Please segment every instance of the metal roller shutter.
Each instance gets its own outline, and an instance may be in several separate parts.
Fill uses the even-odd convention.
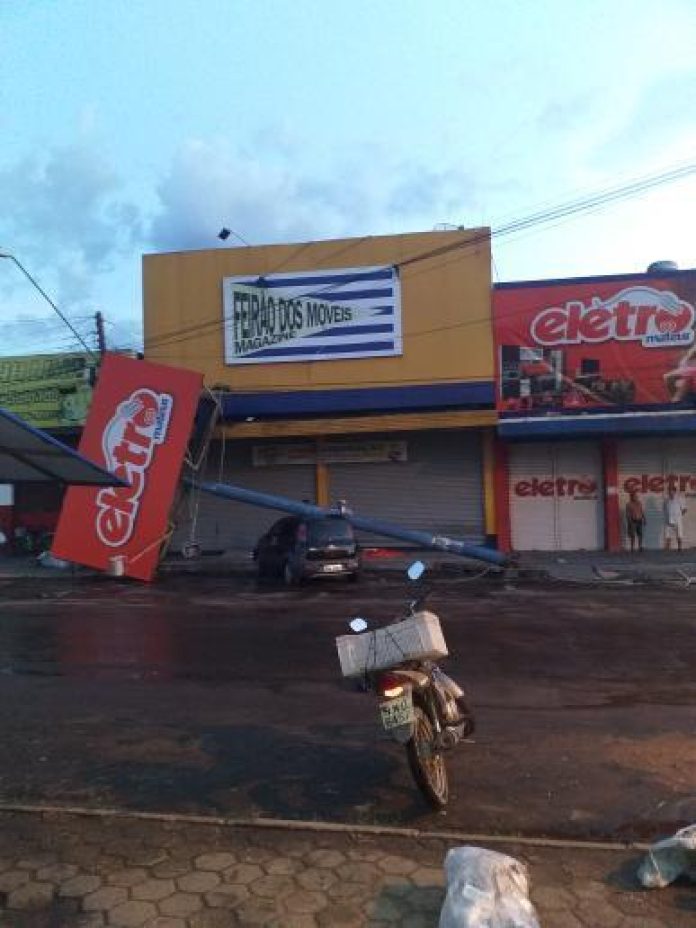
[[[473,430],[459,430],[390,434],[387,439],[406,441],[408,460],[400,462],[340,464],[334,463],[328,465],[331,502],[342,499],[359,513],[387,521],[397,522],[409,528],[446,534],[478,542],[483,539],[483,495],[480,432]],[[360,539],[366,543],[380,544],[379,536],[364,534]],[[377,439],[381,436],[360,436]]]
[[[224,500],[205,493],[195,494],[185,505],[170,550],[181,551],[181,545],[191,538],[192,506],[198,498],[198,511],[194,538],[206,551],[231,550],[250,550],[258,538],[273,522],[282,517],[282,513],[228,500]],[[222,482],[237,484],[246,488],[312,502],[315,500],[315,470],[312,464],[280,464],[276,466],[254,467],[252,461],[252,448],[265,444],[260,441],[227,441],[225,449]],[[220,481],[220,443],[215,442],[210,450],[205,480]],[[283,443],[275,440],[272,444],[277,446]]]
[[[551,443],[512,445],[510,451],[510,506],[512,545],[515,550],[598,550],[604,546],[603,492],[600,448],[598,444],[586,442]]]
[[[684,501],[687,512],[684,517],[684,547],[696,547],[696,438],[681,437],[672,439],[660,438],[628,439],[620,441],[618,445],[619,477],[619,496],[624,544],[628,548],[624,512],[630,489],[637,489],[646,514],[646,523],[644,531],[644,547],[651,549],[658,549],[664,546],[664,502],[671,479]]]
[[[556,550],[557,545],[555,529],[555,499],[551,496],[542,496],[537,493],[532,493],[528,486],[536,479],[539,483],[550,478],[553,473],[553,447],[547,444],[511,446],[509,458],[511,538],[513,550]]]

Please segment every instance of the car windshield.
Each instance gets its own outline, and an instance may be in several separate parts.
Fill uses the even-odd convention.
[[[352,526],[344,520],[339,518],[329,518],[308,523],[308,540],[311,545],[316,546],[334,543],[340,544],[351,543],[355,540]]]

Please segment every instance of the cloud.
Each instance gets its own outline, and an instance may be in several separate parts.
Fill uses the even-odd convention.
[[[668,75],[644,87],[623,113],[614,113],[614,130],[594,152],[594,160],[605,166],[628,162],[632,164],[647,162],[658,155],[663,163],[677,160],[687,153],[693,153],[694,133],[694,122],[693,115],[696,104],[696,70],[692,69]]]
[[[397,217],[412,217],[424,215],[433,216],[436,223],[439,219],[459,218],[479,206],[478,196],[482,188],[465,170],[446,168],[440,170],[421,164],[404,164],[395,174],[387,205],[389,213]]]
[[[157,250],[179,250],[214,247],[218,243],[216,237],[222,226],[229,226],[252,243],[279,241],[290,238],[311,236],[316,228],[308,206],[298,197],[297,182],[290,168],[282,164],[264,164],[247,156],[233,155],[224,145],[212,142],[189,141],[179,151],[157,189],[160,207],[152,219],[148,234],[151,243]]]
[[[95,147],[86,143],[50,148],[44,154],[30,154],[12,164],[0,166],[0,199],[4,206],[0,220],[0,243],[31,267],[51,268],[51,283],[60,299],[68,304],[90,296],[95,275],[110,271],[120,257],[132,250],[140,239],[141,221],[138,208],[125,198],[123,185],[111,164]]]
[[[367,151],[361,146],[359,162],[337,160],[320,171],[305,161],[301,147],[286,140],[281,151],[251,153],[208,141],[188,141],[179,151],[157,188],[159,205],[148,228],[147,237],[154,250],[174,251],[218,246],[217,233],[225,225],[253,244],[294,241],[378,233],[406,227],[428,228],[445,219],[456,219],[469,207],[474,205],[481,188],[470,175],[455,166],[429,167],[414,161],[397,160],[377,147]]]

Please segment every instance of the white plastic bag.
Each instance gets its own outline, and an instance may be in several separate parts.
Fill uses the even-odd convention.
[[[50,552],[46,551],[38,555],[36,560],[40,567],[63,570],[69,569],[71,565],[70,562],[54,557]]]
[[[673,837],[654,843],[638,868],[638,877],[642,885],[647,888],[662,888],[672,883],[682,874],[696,880],[696,824],[677,831]]]
[[[445,868],[447,879],[447,895],[440,915],[439,928],[540,928],[534,908],[528,897],[528,878],[526,866],[514,858],[496,852],[471,846],[450,849],[445,860]]]

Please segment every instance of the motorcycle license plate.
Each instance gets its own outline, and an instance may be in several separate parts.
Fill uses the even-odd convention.
[[[383,727],[388,730],[404,725],[412,723],[414,719],[413,704],[410,692],[407,692],[399,697],[380,704],[380,710]]]

